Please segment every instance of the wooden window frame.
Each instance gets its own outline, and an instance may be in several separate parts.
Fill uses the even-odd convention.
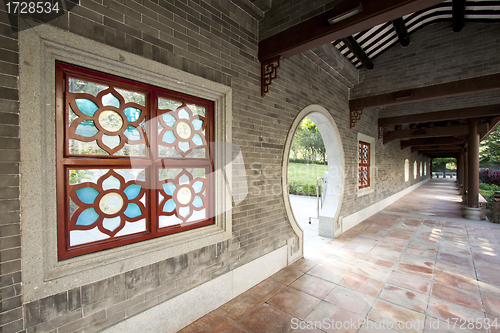
[[[92,70],[57,62],[56,67],[56,154],[57,217],[58,256],[60,260],[171,234],[209,225],[214,224],[214,182],[213,178],[214,164],[212,153],[209,143],[214,141],[214,106],[212,101],[207,100],[168,90]],[[89,156],[78,156],[69,154],[68,125],[66,107],[67,103],[66,99],[68,92],[64,90],[68,85],[68,76],[99,83],[103,83],[125,89],[146,93],[146,121],[153,119],[160,115],[157,101],[159,97],[171,98],[180,101],[205,107],[207,123],[205,128],[207,158],[200,158],[158,157],[158,135],[146,135],[146,156],[140,157],[93,155]],[[146,211],[146,231],[139,233],[69,247],[69,233],[68,222],[70,218],[69,213],[69,169],[110,168],[129,168],[133,166],[138,167],[144,167],[146,171],[146,202],[148,203]],[[159,215],[158,204],[158,196],[157,183],[153,184],[158,178],[158,170],[167,166],[186,169],[191,168],[205,168],[207,181],[206,196],[207,219],[159,229],[158,219]],[[151,121],[146,131],[150,133],[158,133],[156,122]]]
[[[371,166],[370,164],[371,154],[371,144],[367,142],[359,140],[358,143],[358,158],[359,166],[358,185],[358,189],[370,188],[371,184],[371,174],[370,170]],[[363,163],[360,154],[361,154],[360,150],[362,149],[362,145],[367,146],[368,148],[367,163]],[[367,183],[365,184],[361,184],[361,168],[366,168],[367,172]]]

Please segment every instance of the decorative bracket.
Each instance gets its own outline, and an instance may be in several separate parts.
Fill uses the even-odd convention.
[[[277,69],[280,65],[280,61],[284,58],[281,56],[279,56],[261,63],[261,96],[264,97],[269,91],[269,87],[271,84],[273,79],[277,78]]]
[[[383,139],[384,133],[388,130],[388,126],[379,126],[378,133],[378,139]]]
[[[358,120],[362,119],[361,118],[362,113],[363,109],[358,109],[360,110],[350,110],[350,128],[353,128]]]

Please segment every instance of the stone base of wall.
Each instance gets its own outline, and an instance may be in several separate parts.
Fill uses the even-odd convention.
[[[355,226],[366,219],[384,209],[388,206],[401,198],[414,190],[428,181],[430,179],[426,179],[380,201],[361,210],[342,219],[342,228],[337,229],[335,236],[338,236],[344,232]]]
[[[167,301],[123,321],[103,331],[107,333],[136,332],[162,332],[166,333],[175,332],[219,307],[275,273],[287,265],[287,248],[284,246],[233,270]]]

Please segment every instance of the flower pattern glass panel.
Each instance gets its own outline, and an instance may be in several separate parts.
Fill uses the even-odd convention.
[[[70,155],[97,155],[120,156],[146,156],[146,134],[143,127],[146,116],[146,94],[99,84],[80,79],[69,77],[70,87],[72,82],[79,82],[78,89],[69,89],[66,95],[67,116],[69,120],[68,138],[69,148]]]
[[[213,224],[213,167],[209,144],[213,136],[213,102],[125,79],[61,63],[56,63],[57,149],[58,251],[60,260],[72,257]]]
[[[359,189],[365,188],[370,186],[370,144],[365,142],[359,141],[359,173],[358,177],[359,181]]]
[[[206,128],[207,120],[205,116],[206,112],[204,107],[191,104],[182,103],[177,101],[159,97],[159,111],[161,115],[158,117],[159,155],[165,157],[181,157],[206,158],[206,150],[208,147],[206,133]]]
[[[128,234],[138,233],[146,231],[145,224],[147,217],[146,189],[144,179],[145,170],[139,169],[68,169],[70,206],[69,211],[69,223],[70,245],[72,246],[114,237],[127,226]]]

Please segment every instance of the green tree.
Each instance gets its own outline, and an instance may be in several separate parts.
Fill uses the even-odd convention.
[[[496,126],[480,143],[480,149],[479,156],[481,165],[486,167],[492,164],[500,164],[500,127]]]
[[[292,143],[291,152],[291,157],[302,158],[309,160],[320,160],[326,163],[326,149],[320,133],[317,127],[309,118],[305,117],[299,126],[296,132]]]
[[[457,161],[456,163],[456,158],[433,158],[432,161],[432,170],[435,171],[445,169],[456,169]]]

